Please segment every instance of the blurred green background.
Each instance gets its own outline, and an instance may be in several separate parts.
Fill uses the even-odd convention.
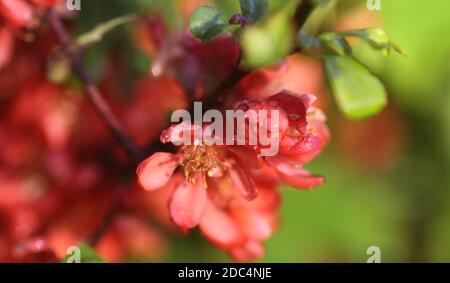
[[[365,8],[366,0],[339,1],[334,9],[333,20],[343,15],[349,17],[366,10],[364,15],[376,17],[394,42],[406,52],[406,57],[393,54],[386,59],[363,44],[356,45],[356,56],[367,65],[384,81],[389,94],[389,108],[378,117],[359,122],[348,121],[332,106],[327,112],[332,135],[331,143],[318,159],[306,167],[327,177],[327,183],[313,191],[299,191],[287,188],[282,188],[283,198],[280,227],[266,243],[267,251],[263,262],[365,262],[369,256],[365,253],[369,246],[381,247],[381,262],[423,261],[427,262],[450,261],[450,145],[450,28],[450,1],[444,0],[425,1],[419,0],[381,0],[381,11],[369,11]],[[179,262],[229,261],[228,257],[222,252],[212,247],[194,231],[187,237],[170,236],[170,252],[165,260]],[[172,1],[156,1],[138,0],[137,4],[147,7],[158,7],[171,18]],[[217,0],[215,4],[229,15],[238,9],[238,0]],[[113,9],[111,15],[105,13],[105,18],[126,13],[130,8],[125,4],[123,8]],[[82,29],[93,24],[89,19],[80,20]],[[284,1],[270,0],[272,9]],[[102,21],[96,17],[95,22]]]
[[[382,57],[365,46],[358,46],[356,54],[382,78],[388,90],[391,107],[395,107],[401,120],[402,144],[389,155],[389,161],[371,168],[366,164],[364,155],[358,155],[360,161],[351,161],[348,155],[360,153],[340,150],[339,142],[333,139],[330,146],[320,157],[307,167],[326,176],[328,183],[314,191],[299,191],[283,188],[282,221],[279,230],[267,242],[267,252],[263,262],[365,262],[369,256],[365,253],[369,246],[380,246],[382,262],[422,261],[429,262],[450,261],[450,182],[449,177],[450,141],[450,38],[447,34],[450,30],[450,1],[392,0],[381,0],[381,10],[367,13],[376,13],[391,39],[406,52],[407,58],[393,54],[387,58]],[[190,239],[177,239],[180,249],[174,249],[170,261],[217,261],[227,259],[219,251],[190,245]],[[378,140],[379,144],[393,137],[389,131],[383,135],[372,133],[365,138]],[[337,135],[333,119],[343,119],[337,114],[329,118],[332,133]],[[360,123],[370,128],[370,121],[348,122],[346,126],[350,128]],[[373,121],[389,128],[394,121],[385,119]],[[339,1],[351,3],[364,8],[366,1]],[[238,1],[220,1],[222,7],[227,2]]]
[[[437,262],[450,260],[450,190],[449,173],[450,81],[450,38],[446,35],[450,30],[450,2],[442,0],[425,2],[404,0],[386,1],[381,0],[381,11],[371,13],[379,13],[380,20],[391,39],[407,53],[406,58],[393,54],[385,59],[361,45],[356,54],[384,80],[390,99],[390,104],[397,109],[403,122],[402,130],[404,134],[402,145],[391,154],[389,163],[375,168],[364,169],[364,156],[359,156],[360,162],[350,162],[346,152],[342,152],[334,140],[329,148],[310,167],[315,172],[320,172],[327,177],[327,183],[313,192],[299,192],[286,189],[284,193],[282,212],[283,223],[280,229],[268,243],[266,262],[281,261],[305,262],[314,261],[345,261],[366,262],[366,248],[372,245],[380,246],[382,262],[414,261]],[[384,136],[368,135],[368,138],[381,140],[394,138],[395,132]],[[376,121],[388,129],[393,120]],[[332,134],[338,131],[330,121]],[[362,123],[368,126],[366,122],[352,122],[348,125]]]

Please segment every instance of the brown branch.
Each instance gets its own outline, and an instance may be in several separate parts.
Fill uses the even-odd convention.
[[[298,33],[304,25],[306,21],[311,13],[314,7],[314,5],[311,0],[303,0],[297,7],[297,9],[294,15],[294,17],[295,29]]]
[[[107,212],[99,226],[94,229],[91,234],[87,237],[86,242],[89,246],[95,247],[102,238],[102,237],[105,233],[111,226],[116,217],[119,212],[119,210],[116,205],[113,204],[109,210]]]
[[[118,143],[129,155],[136,159],[140,158],[143,153],[142,149],[138,146],[124,130],[122,126],[103,97],[99,89],[88,75],[83,65],[82,57],[80,53],[70,54],[72,63],[72,69],[74,73],[83,83],[89,99],[99,115],[108,127],[111,133]],[[56,11],[51,10],[49,15],[52,26],[64,48],[67,48],[71,43],[71,39],[60,18]]]

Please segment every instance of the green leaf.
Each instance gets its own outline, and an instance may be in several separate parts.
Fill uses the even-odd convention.
[[[328,55],[324,57],[324,63],[327,77],[340,110],[350,118],[355,119],[362,119],[374,115],[383,109],[387,103],[387,97],[385,89],[379,79],[374,76],[362,65],[349,56],[342,56]]]
[[[268,0],[240,0],[240,2],[241,10],[244,16],[248,19],[250,23],[253,23],[259,20],[267,13],[268,7]]]
[[[319,37],[309,35],[304,31],[303,30],[299,32],[298,41],[299,44],[302,49],[310,50],[314,49],[318,49],[322,47],[322,43]]]
[[[342,36],[336,33],[328,32],[329,33],[324,33],[318,36],[310,36],[304,31],[300,31],[298,38],[298,43],[304,53],[314,56],[322,56],[323,54],[346,55],[352,55],[352,49],[350,45],[346,39]]]
[[[292,39],[293,29],[291,22],[293,8],[291,4],[295,2],[290,2],[272,13],[256,24],[245,29],[242,34],[241,43],[243,51],[243,57],[247,65],[251,69],[255,69],[275,63],[279,60],[288,55],[292,47],[293,37]]]
[[[404,52],[400,48],[390,41],[389,37],[383,29],[379,28],[365,28],[367,29],[362,29],[343,31],[337,33],[343,36],[350,36],[357,37],[368,42],[372,47],[378,49],[382,50],[382,51],[385,56],[389,54],[391,48],[400,54],[404,55]]]
[[[93,44],[97,42],[101,41],[104,35],[112,30],[117,27],[135,20],[138,18],[136,15],[130,14],[132,15],[127,15],[115,18],[108,21],[102,23],[98,25],[89,31],[81,34],[69,48],[70,51],[75,51],[79,49]]]
[[[70,247],[74,249],[72,249],[68,250],[69,253],[63,258],[62,262],[65,263],[70,263],[74,262],[74,257],[78,257],[79,256],[80,263],[101,263],[105,262],[103,259],[98,256],[95,250],[88,245],[84,243],[80,243],[78,246]]]
[[[229,30],[229,25],[224,13],[207,6],[203,6],[198,8],[191,14],[189,22],[190,28],[194,36],[205,42],[210,41],[214,38],[223,33]]]
[[[326,50],[332,53],[343,56],[344,55],[351,55],[352,53],[352,49],[350,45],[345,38],[335,33],[324,33],[319,36],[322,45],[324,46]]]
[[[313,3],[315,3],[313,4],[318,6],[323,5],[321,6],[327,5],[332,1],[330,0],[312,0]]]

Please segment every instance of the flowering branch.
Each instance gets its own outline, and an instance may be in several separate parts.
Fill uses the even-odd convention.
[[[76,53],[71,55],[73,71],[84,84],[89,97],[94,106],[99,114],[108,126],[111,132],[118,142],[133,157],[138,158],[142,156],[143,150],[135,144],[125,132],[120,124],[103,98],[100,92],[87,73],[82,64],[82,56]],[[240,69],[240,60],[238,60],[235,66],[232,70],[221,83],[207,94],[206,103],[210,108],[222,102],[224,95],[249,73],[249,71]],[[117,206],[113,204],[104,219],[103,223],[92,232],[87,241],[91,246],[95,246],[115,217],[118,211]],[[52,25],[64,47],[70,46],[71,40],[58,15],[53,10],[50,15]],[[301,28],[309,15],[313,7],[309,0],[305,0],[299,5],[295,15],[296,27]],[[165,146],[156,139],[151,145],[146,153],[150,154]],[[292,53],[298,51],[294,49]]]
[[[242,79],[249,73],[249,71],[240,69],[239,67],[241,60],[241,56],[238,60],[236,65],[233,69],[222,82],[207,95],[206,101],[206,105],[210,106],[221,103],[226,92],[232,88]],[[297,7],[294,16],[294,22],[296,34],[300,31],[303,26],[311,13],[314,7],[314,5],[311,0],[302,0]],[[291,54],[295,53],[300,51],[300,48],[297,47],[292,50]]]
[[[120,123],[103,97],[100,91],[87,73],[83,65],[81,53],[75,53],[70,55],[71,57],[72,68],[74,73],[83,83],[89,99],[95,108],[97,112],[101,117],[108,127],[111,133],[117,141],[129,155],[136,159],[142,156],[142,150],[131,138],[125,131]],[[57,35],[64,48],[70,47],[71,39],[66,30],[57,12],[52,10],[50,13],[50,18],[51,24]]]

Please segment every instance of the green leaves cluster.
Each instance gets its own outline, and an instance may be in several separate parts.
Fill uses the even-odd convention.
[[[295,41],[293,20],[294,14],[299,5],[299,1],[287,1],[269,13],[269,0],[239,0],[241,12],[238,16],[246,19],[243,25],[230,24],[226,15],[219,10],[206,6],[199,7],[191,14],[189,24],[193,35],[202,41],[207,42],[227,32],[232,32],[242,49],[242,66],[251,70],[275,64],[291,53],[294,49],[300,49],[303,53],[318,56],[322,59],[329,84],[340,109],[347,117],[354,119],[362,119],[377,113],[387,104],[387,95],[382,83],[364,66],[352,57],[352,47],[348,41],[349,37],[357,38],[366,42],[373,48],[380,51],[386,56],[393,50],[402,54],[401,50],[393,43],[382,29],[372,28],[323,33],[316,36],[310,36],[303,31],[299,32]],[[71,52],[76,52],[102,40],[103,36],[117,27],[138,19],[136,15],[131,14],[111,19],[100,24],[77,38],[67,49]],[[68,74],[67,62],[54,65],[55,72],[50,72],[49,76],[56,81],[63,81],[67,75],[55,76],[55,74]],[[329,1],[323,0],[311,0],[314,4],[319,6]]]
[[[294,40],[292,36],[292,16],[296,5],[296,1],[291,1],[267,15],[269,4],[268,0],[240,0],[241,16],[246,18],[246,21],[250,24],[240,27],[229,24],[224,14],[216,9],[206,6],[200,7],[193,12],[190,18],[190,28],[194,36],[203,41],[207,42],[224,33],[238,30],[234,34],[239,41],[242,48],[243,56],[243,60],[247,68],[254,69],[275,63],[279,60],[288,55],[293,46]]]
[[[387,97],[385,89],[381,81],[370,72],[367,68],[352,57],[352,47],[348,41],[349,37],[357,38],[366,42],[373,48],[380,51],[385,57],[393,50],[401,54],[404,54],[396,45],[392,43],[386,33],[380,28],[371,28],[334,32],[327,32],[313,37],[300,30],[296,41],[293,37],[293,16],[298,4],[298,1],[290,1],[268,14],[268,0],[240,0],[241,15],[246,17],[248,24],[234,30],[223,13],[210,7],[200,7],[191,15],[190,22],[191,32],[202,41],[209,41],[226,32],[231,31],[238,40],[242,49],[242,56],[245,67],[251,70],[274,64],[290,54],[295,47],[307,54],[318,56],[322,59],[328,81],[339,108],[347,117],[354,119],[362,119],[375,114],[382,110],[387,103]],[[313,1],[317,6],[321,1]]]

